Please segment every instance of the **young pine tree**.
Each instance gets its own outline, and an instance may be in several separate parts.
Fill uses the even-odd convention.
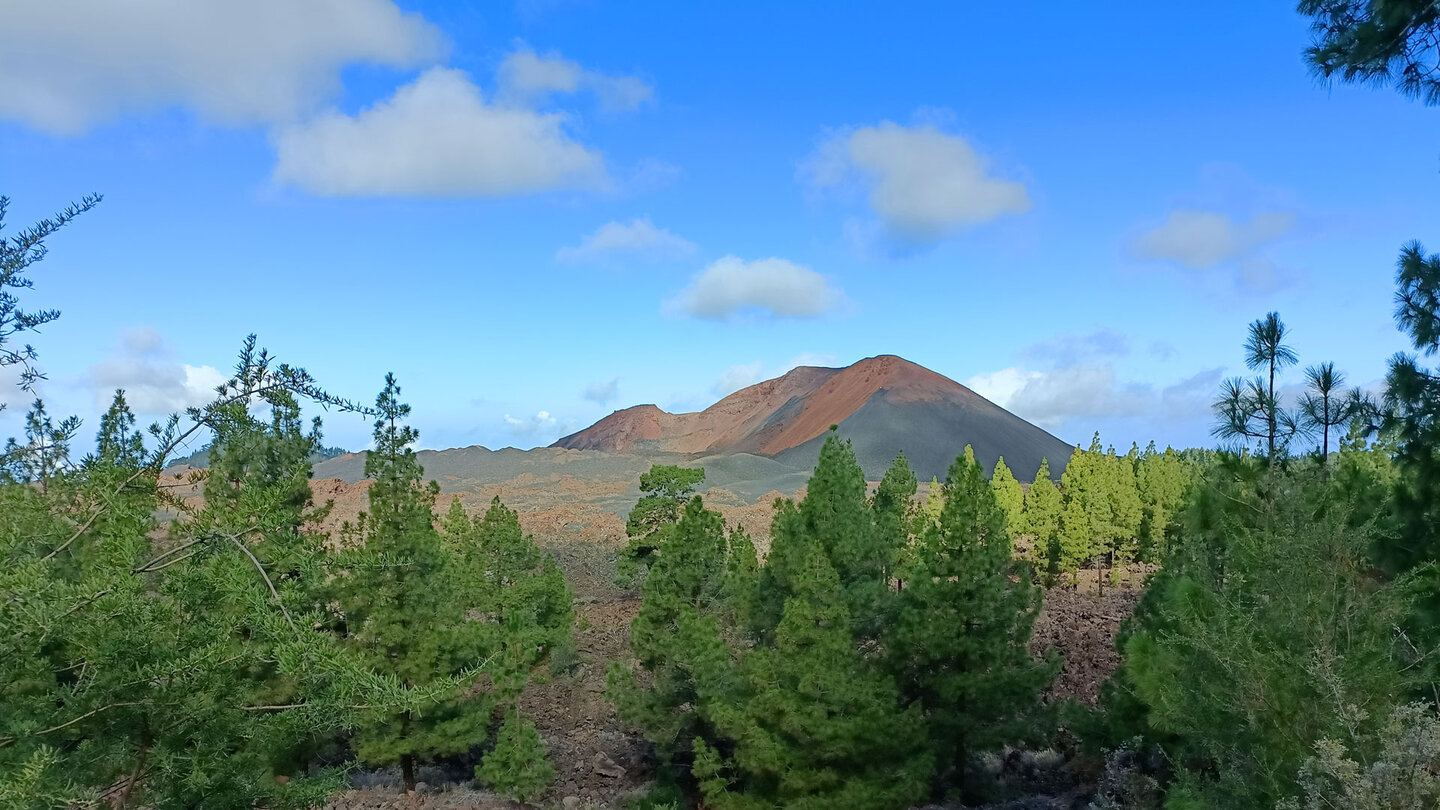
[[[1062,497],[1051,479],[1048,459],[1043,459],[1025,501],[1025,520],[1026,530],[1032,537],[1037,559],[1043,560],[1045,571],[1044,579],[1047,587],[1054,587],[1062,568],[1061,528]]]
[[[900,810],[924,796],[931,760],[918,707],[903,709],[893,679],[857,652],[841,582],[818,544],[805,542],[797,551],[792,588],[771,643],[754,649],[743,657],[736,699],[717,701],[712,716],[728,746],[697,741],[694,771],[707,807],[723,810],[747,810],[776,807],[821,810]]]
[[[997,501],[1006,519],[1006,529],[1012,536],[1024,532],[1024,491],[1001,456],[997,460],[991,478],[991,483]]]
[[[753,585],[755,550],[748,537],[739,529],[727,535],[722,518],[696,497],[687,504],[679,521],[668,535],[642,588],[642,605],[630,631],[630,648],[636,667],[646,674],[641,680],[632,669],[617,662],[609,672],[608,691],[622,719],[642,732],[666,760],[688,759],[693,739],[717,739],[711,712],[713,701],[724,698],[730,676],[730,658],[725,637]]]
[[[697,487],[705,479],[705,470],[698,468],[687,468],[671,465],[654,465],[640,477],[640,489],[643,494],[627,517],[626,534],[629,539],[617,562],[618,583],[623,587],[636,587],[642,582],[660,548],[680,518],[682,510]]]
[[[422,482],[423,471],[412,447],[418,432],[403,423],[411,408],[399,401],[400,387],[389,374],[375,405],[380,414],[374,430],[375,449],[367,453],[365,472],[374,482],[369,491],[369,510],[345,533],[358,548],[338,587],[346,644],[373,668],[410,688],[476,673],[499,656],[499,650],[484,651],[484,624],[467,619],[461,566],[447,550],[433,523],[433,506],[439,486]],[[359,759],[372,764],[400,763],[406,790],[415,789],[415,764],[443,755],[464,752],[486,738],[493,706],[492,696],[457,688],[436,705],[423,712],[405,711],[381,716],[358,731],[353,739]]]
[[[898,618],[886,651],[904,697],[922,709],[936,762],[933,784],[938,795],[951,785],[962,788],[973,755],[1024,739],[1035,730],[1040,707],[1039,695],[1055,676],[1056,663],[1035,661],[1026,649],[1042,599],[1025,564],[1014,559],[1004,514],[969,447],[951,467],[946,484],[946,502],[938,525],[925,531],[907,567],[907,588],[901,593]]]

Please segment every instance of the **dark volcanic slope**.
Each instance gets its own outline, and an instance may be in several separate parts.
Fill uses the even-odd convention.
[[[839,424],[838,435],[850,439],[868,480],[879,480],[901,450],[922,482],[934,477],[944,481],[950,465],[968,443],[988,475],[1001,454],[1018,479],[1031,482],[1042,458],[1049,458],[1052,476],[1061,475],[1073,448],[1039,428],[982,399],[983,406],[959,407],[948,401],[897,401],[887,390],[874,393],[860,409]],[[790,466],[812,469],[825,439],[823,435],[774,455],[775,460]]]
[[[967,443],[973,446],[980,462],[989,470],[1001,454],[1022,481],[1031,479],[1042,458],[1049,458],[1053,475],[1061,473],[1072,449],[1054,436],[1000,408],[957,382],[898,357],[880,355],[841,369],[800,367],[780,377],[740,390],[700,413],[670,414],[650,404],[615,412],[591,427],[558,441],[553,447],[614,452],[660,452],[710,456],[744,453],[772,458],[787,467],[809,470],[831,425],[839,425],[840,434],[851,439],[868,478],[878,480],[898,452],[904,450],[918,476],[944,478],[950,464]]]

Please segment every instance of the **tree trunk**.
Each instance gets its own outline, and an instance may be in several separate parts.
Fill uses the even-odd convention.
[[[125,787],[117,799],[114,806],[116,810],[125,810],[128,805],[132,792],[142,773],[146,764],[150,747],[147,734],[143,738],[134,768],[126,781]]]
[[[400,757],[404,790],[408,793],[416,790],[416,781],[414,756],[410,754],[405,754]]]

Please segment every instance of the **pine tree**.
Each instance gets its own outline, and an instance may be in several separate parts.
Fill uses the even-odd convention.
[[[705,477],[705,471],[700,468],[686,468],[670,465],[654,465],[640,477],[640,489],[643,494],[627,517],[626,532],[629,541],[617,560],[618,582],[622,587],[636,587],[642,582],[660,548],[679,519],[684,506]]]
[[[926,521],[930,523],[937,522],[943,508],[943,488],[937,478],[932,476],[932,480],[929,485],[926,498],[921,508],[921,512]]]
[[[888,575],[903,539],[893,533],[881,531],[866,496],[866,481],[849,443],[832,435],[826,440],[804,500],[797,506],[778,509],[773,526],[771,556],[760,573],[755,604],[759,635],[765,639],[779,623],[785,602],[795,591],[795,582],[813,544],[835,570],[857,639],[877,639],[886,621],[889,589]]]
[[[1174,450],[1168,447],[1163,453],[1155,453],[1151,444],[1151,451],[1143,455],[1137,468],[1137,488],[1142,506],[1139,557],[1144,560],[1159,560],[1169,547],[1169,540],[1175,529],[1177,519],[1190,485],[1190,474],[1188,466]]]
[[[483,783],[523,804],[543,793],[554,778],[555,772],[546,757],[546,749],[534,724],[524,719],[516,708],[508,713],[501,727],[494,747],[483,757],[481,765],[477,769],[477,778]]]
[[[969,447],[952,466],[946,481],[946,500],[939,524],[922,535],[910,566],[895,628],[886,649],[904,697],[922,708],[936,761],[935,786],[962,785],[972,756],[1024,738],[1035,729],[1040,693],[1055,676],[1055,664],[1035,661],[1026,650],[1041,603],[1041,591],[1032,585],[1028,566],[1014,559],[1004,514]]]
[[[1138,458],[1138,450],[1132,450],[1132,454],[1118,457],[1111,448],[1104,458],[1111,518],[1112,531],[1108,547],[1114,566],[1123,566],[1138,555],[1139,536],[1143,520],[1143,508],[1139,494],[1135,470],[1135,462]]]
[[[1048,586],[1054,586],[1062,569],[1061,522],[1062,505],[1060,492],[1056,488],[1050,476],[1048,459],[1043,459],[1025,500],[1025,528],[1032,537],[1037,557],[1044,560],[1045,570],[1045,581]]]
[[[918,482],[902,451],[883,477],[871,502],[881,547],[887,549],[883,577],[888,582],[894,578],[896,561],[901,549],[909,544],[913,530],[917,522],[914,500],[918,487]]]
[[[0,485],[0,554],[12,563],[0,571],[0,592],[26,595],[24,601],[0,600],[0,621],[8,630],[0,642],[0,785],[23,780],[32,801],[45,797],[59,806],[96,801],[102,790],[113,807],[307,807],[339,783],[334,777],[314,779],[288,757],[298,746],[353,722],[357,698],[370,706],[397,708],[422,703],[355,665],[319,627],[324,618],[310,606],[312,566],[270,570],[261,560],[294,536],[280,530],[291,523],[274,486],[257,474],[240,479],[233,503],[220,498],[197,509],[161,499],[158,477],[164,460],[184,436],[170,425],[151,432],[159,447],[148,449],[134,431],[135,420],[119,394],[102,422],[95,452],[44,487]],[[216,423],[215,413],[253,396],[274,397],[303,377],[294,369],[273,377],[247,352],[229,392],[213,405],[194,410],[195,430]],[[162,503],[183,509],[158,542],[156,516]]]
[[[339,588],[346,643],[378,672],[392,676],[407,687],[419,687],[443,678],[469,675],[488,662],[476,656],[481,625],[467,620],[458,576],[433,524],[433,505],[439,486],[422,483],[423,471],[412,448],[418,432],[402,422],[411,410],[399,400],[400,388],[389,374],[375,405],[380,414],[374,430],[375,449],[367,453],[365,474],[374,481],[369,490],[369,509],[345,534],[360,547]],[[440,755],[463,752],[486,738],[492,706],[488,695],[457,689],[439,704],[421,713],[408,710],[380,717],[357,732],[354,743],[359,758],[371,764],[400,763],[406,790],[415,790],[415,764]]]
[[[997,461],[991,477],[991,483],[994,490],[996,499],[1006,519],[1006,528],[1013,536],[1024,532],[1024,491],[1001,456]]]
[[[705,508],[700,497],[691,498],[673,532],[669,534],[642,589],[642,605],[630,629],[630,649],[637,667],[649,675],[643,683],[630,668],[616,662],[609,674],[608,691],[622,719],[642,732],[667,759],[686,756],[693,739],[715,739],[710,701],[702,699],[702,693],[716,699],[725,693],[730,673],[730,660],[724,636],[737,602],[749,595],[735,592],[738,587],[748,588],[754,563],[754,547],[741,531],[727,536],[721,515]]]
[[[1101,551],[1098,538],[1109,536],[1109,500],[1102,488],[1094,462],[1098,454],[1093,451],[1084,451],[1077,447],[1066,467],[1061,479],[1062,503],[1060,517],[1059,547],[1060,571],[1072,575],[1072,585],[1078,585],[1078,570]]]
[[[804,542],[774,641],[747,654],[741,667],[740,700],[720,701],[714,711],[716,726],[732,744],[727,757],[712,743],[697,743],[695,775],[700,782],[706,805],[720,810],[777,807],[811,810],[899,810],[923,797],[931,763],[918,710],[903,710],[893,680],[859,656],[850,630],[851,622],[840,581],[819,545]]]

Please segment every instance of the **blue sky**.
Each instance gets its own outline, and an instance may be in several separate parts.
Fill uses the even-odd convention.
[[[17,229],[93,190],[105,203],[53,239],[27,302],[64,311],[34,342],[51,377],[42,390],[53,409],[93,417],[116,385],[151,413],[193,402],[227,368],[246,333],[341,394],[369,400],[389,370],[398,374],[426,447],[543,445],[620,407],[647,402],[686,411],[799,363],[843,365],[873,354],[896,353],[959,380],[1071,442],[1208,444],[1209,404],[1221,376],[1239,373],[1245,325],[1273,308],[1289,323],[1302,364],[1332,360],[1356,383],[1373,384],[1403,341],[1391,324],[1392,264],[1402,242],[1435,234],[1440,115],[1389,91],[1317,84],[1300,62],[1308,25],[1285,4],[1219,3],[1195,9],[1115,2],[1097,10],[1052,4],[700,4],[539,1],[482,4],[296,0],[180,4],[54,1],[4,9],[0,61],[0,191],[13,199],[7,226]],[[364,420],[329,417],[327,440],[357,449],[369,441]],[[13,433],[19,405],[0,418],[0,433]]]

